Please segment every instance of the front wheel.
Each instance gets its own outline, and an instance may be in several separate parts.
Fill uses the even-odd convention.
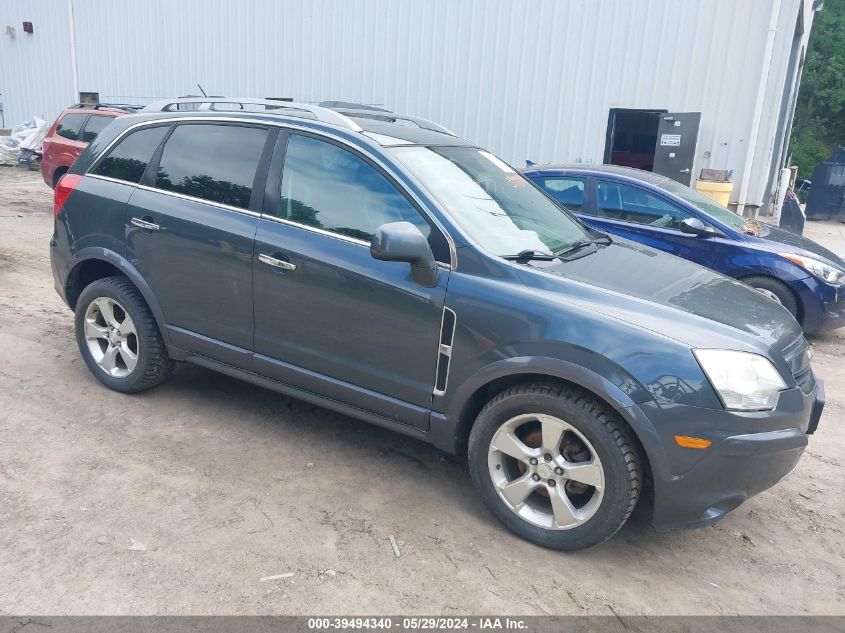
[[[115,276],[94,281],[83,290],[76,304],[75,317],[76,338],[85,363],[97,379],[110,388],[120,392],[133,393],[148,389],[162,382],[172,370],[173,363],[168,355],[156,322],[143,297],[134,285],[125,277]]]
[[[479,415],[469,437],[469,463],[471,476],[489,510],[512,531],[535,544],[559,550],[576,550],[593,546],[609,538],[624,525],[637,503],[643,481],[641,457],[631,431],[618,416],[597,399],[574,388],[552,385],[532,384],[513,387],[492,398]]]
[[[740,280],[749,286],[772,301],[781,305],[789,311],[794,318],[798,319],[798,304],[795,296],[789,287],[781,281],[770,277],[760,276],[752,276]]]

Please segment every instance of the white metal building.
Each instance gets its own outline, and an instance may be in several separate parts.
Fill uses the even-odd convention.
[[[1,0],[0,5],[0,96],[6,128],[37,114],[49,119],[88,92],[103,102],[146,103],[156,99],[198,93],[197,82],[211,95],[293,98],[298,101],[340,100],[374,105],[435,120],[516,164],[525,162],[634,162],[646,166],[649,154],[679,146],[690,154],[687,167],[694,179],[702,168],[734,170],[732,202],[754,207],[768,203],[785,152],[807,40],[818,0],[393,0],[145,0],[133,3],[107,0]],[[657,124],[675,113],[700,113],[699,131],[657,136]]]

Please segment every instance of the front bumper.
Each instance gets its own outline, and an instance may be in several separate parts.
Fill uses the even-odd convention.
[[[824,303],[824,313],[818,327],[815,332],[827,331],[840,328],[845,326],[845,300],[840,301]],[[845,291],[841,294],[845,295]]]
[[[793,282],[789,285],[798,297],[802,308],[802,326],[805,332],[814,333],[832,330],[845,326],[845,285],[836,286],[819,280],[814,277],[809,277],[799,281]]]
[[[804,404],[799,411],[780,416],[780,420],[792,422],[787,428],[726,436],[704,451],[702,456],[690,467],[680,474],[655,475],[654,527],[661,531],[673,531],[698,528],[714,523],[749,498],[773,486],[795,468],[808,442],[808,437],[817,427],[825,403],[824,384],[818,380],[814,391],[800,399]],[[720,412],[724,415],[735,416],[734,412]]]

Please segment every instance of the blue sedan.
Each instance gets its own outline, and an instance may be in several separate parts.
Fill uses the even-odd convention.
[[[789,310],[807,333],[845,327],[845,260],[811,240],[754,220],[742,218],[692,189],[660,175],[630,168],[607,165],[548,166],[534,165],[522,171],[555,200],[588,224],[602,231],[669,252],[745,282]]]

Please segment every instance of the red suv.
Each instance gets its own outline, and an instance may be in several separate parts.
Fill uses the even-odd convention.
[[[41,166],[42,177],[47,185],[54,189],[60,179],[87,145],[116,117],[136,112],[141,106],[109,104],[87,105],[77,104],[64,110],[51,127],[43,142]]]

